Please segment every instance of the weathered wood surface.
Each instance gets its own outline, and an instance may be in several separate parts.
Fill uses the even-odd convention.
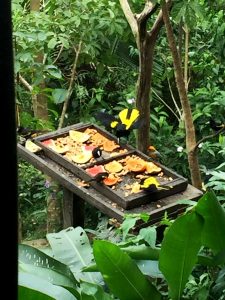
[[[145,212],[149,214],[151,219],[150,223],[157,223],[167,210],[169,216],[178,214],[184,210],[185,205],[177,204],[176,202],[183,199],[196,200],[202,195],[201,191],[190,185],[189,184],[185,191],[172,195],[151,203],[143,205],[139,207],[128,210],[125,210],[110,200],[92,187],[86,188],[78,186],[75,181],[78,178],[71,172],[59,165],[44,154],[40,155],[32,153],[22,146],[18,144],[18,155],[33,165],[38,169],[51,177],[62,185],[66,189],[67,189],[73,193],[78,197],[89,203],[110,217],[115,218],[120,222],[123,220],[124,214]],[[76,202],[76,199],[72,200]]]

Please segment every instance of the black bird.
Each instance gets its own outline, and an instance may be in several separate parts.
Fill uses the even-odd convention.
[[[213,120],[211,117],[209,123],[211,129],[212,129],[217,132],[218,131],[222,129],[223,128],[225,128],[225,124],[221,123],[219,124]]]
[[[94,181],[97,182],[101,182],[106,178],[107,178],[109,174],[106,172],[101,172],[99,173],[92,178],[86,181],[87,183],[94,182]]]
[[[97,147],[92,150],[92,155],[95,159],[100,158],[102,154],[102,149],[101,151],[100,147]]]
[[[49,131],[47,130],[37,130],[28,128],[21,126],[20,125],[17,129],[17,134],[26,139],[28,139],[36,137],[38,135],[43,134]]]
[[[119,113],[117,117],[116,117],[105,112],[100,112],[96,114],[96,118],[100,120],[102,124],[106,127],[107,130],[112,130],[118,138],[118,142],[120,142],[120,138],[123,137],[128,138],[129,134],[130,134],[131,130],[139,128],[142,124],[144,120],[140,119],[140,114],[138,110],[134,108],[132,109],[124,109]]]

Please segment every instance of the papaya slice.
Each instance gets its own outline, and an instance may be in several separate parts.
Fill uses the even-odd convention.
[[[108,152],[112,152],[114,150],[118,148],[120,148],[120,146],[113,141],[111,140],[106,139],[103,143],[103,147],[104,151]]]
[[[30,140],[26,140],[25,147],[26,149],[33,153],[35,153],[43,149],[37,145]]]
[[[101,165],[96,165],[90,168],[87,168],[86,171],[87,173],[93,177],[94,177],[98,174],[106,171],[104,167]]]
[[[118,182],[119,178],[114,176],[113,174],[109,174],[109,176],[103,180],[103,183],[108,186],[112,186],[116,184]]]
[[[74,130],[69,130],[69,135],[71,139],[77,142],[82,143],[86,142],[90,137],[90,135],[86,133]]]
[[[147,162],[146,165],[146,173],[152,174],[155,173],[159,173],[163,170],[162,169],[152,162]]]
[[[129,171],[137,172],[141,172],[145,171],[146,167],[146,163],[143,159],[135,158],[130,157],[127,161],[126,159],[126,165]]]
[[[122,164],[115,160],[114,160],[110,162],[105,165],[106,172],[107,170],[110,173],[116,173],[120,172],[123,168]]]

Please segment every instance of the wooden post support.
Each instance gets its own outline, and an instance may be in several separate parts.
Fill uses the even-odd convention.
[[[67,228],[71,226],[75,227],[79,226],[84,227],[84,200],[82,199],[66,188],[63,187],[63,229]]]

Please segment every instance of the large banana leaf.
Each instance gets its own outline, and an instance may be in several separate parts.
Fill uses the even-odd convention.
[[[30,274],[20,272],[19,275],[18,281],[19,285],[18,296],[18,300],[53,300],[51,299],[60,300],[76,300],[77,298],[67,290],[59,286],[54,285],[49,282],[50,281],[44,280],[42,279],[37,276]]]
[[[121,300],[157,300],[161,298],[160,294],[153,285],[149,282],[145,276],[139,269],[133,260],[116,245],[111,243],[107,241],[95,241],[93,247],[95,260],[98,268],[102,274],[104,279],[108,285],[113,294],[114,294]]]
[[[69,267],[57,260],[51,257],[39,250],[33,247],[23,244],[19,244],[19,267],[32,273],[32,270],[35,270],[35,275],[39,274],[43,278],[49,278],[49,280],[55,284],[59,284],[63,282],[68,284],[69,286],[74,287],[78,283],[74,276]]]
[[[57,233],[47,234],[47,238],[52,248],[55,257],[63,263],[69,266],[76,279],[90,282],[94,283],[98,283],[102,281],[102,276],[98,273],[93,274],[89,273],[83,273],[81,269],[89,265],[90,265],[94,258],[93,255],[92,249],[87,236],[84,230],[80,227],[72,228],[74,227],[70,227]]]
[[[215,254],[225,250],[225,213],[213,192],[208,192],[199,200],[196,206],[196,212],[200,214],[204,219],[204,224],[202,234],[202,244],[212,249]]]
[[[168,230],[163,240],[159,257],[159,268],[165,277],[168,283],[170,294],[173,300],[177,300],[181,298],[182,293],[189,276],[197,260],[197,255],[199,250],[201,246],[201,233],[203,226],[203,219],[199,215],[192,211],[191,213],[178,217]]]

